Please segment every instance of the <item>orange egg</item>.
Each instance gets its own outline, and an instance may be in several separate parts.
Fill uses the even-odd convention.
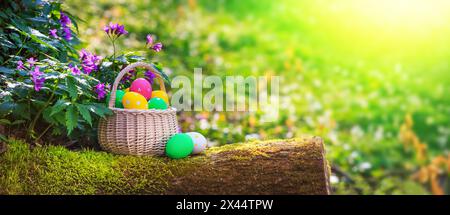
[[[169,99],[167,93],[163,92],[165,91],[158,90],[156,90],[152,92],[151,98],[156,98],[154,97],[160,98],[164,100],[165,103],[169,105]]]

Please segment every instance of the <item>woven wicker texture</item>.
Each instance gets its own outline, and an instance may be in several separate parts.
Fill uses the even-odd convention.
[[[146,63],[138,62],[129,65],[120,72],[116,78],[112,89],[109,104],[109,108],[112,110],[113,114],[105,118],[100,120],[98,130],[99,143],[104,150],[114,153],[132,155],[164,155],[166,143],[171,136],[177,133],[178,129],[178,125],[175,108],[170,107],[166,110],[143,110],[121,109],[114,107],[117,87],[123,76],[136,67],[142,67],[147,69],[154,73],[162,91],[166,91],[162,77],[158,74],[152,66]]]

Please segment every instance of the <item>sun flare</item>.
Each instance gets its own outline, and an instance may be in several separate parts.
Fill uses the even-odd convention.
[[[446,0],[364,0],[364,1],[355,1],[355,14],[371,23],[388,27],[413,28],[419,29],[441,27],[449,24],[450,1]]]

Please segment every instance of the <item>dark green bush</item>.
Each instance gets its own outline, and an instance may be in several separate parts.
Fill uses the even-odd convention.
[[[4,1],[0,3],[3,9],[0,13],[0,74],[0,123],[7,126],[16,135],[26,136],[30,141],[39,142],[42,137],[53,136],[66,137],[86,140],[86,137],[95,140],[96,126],[98,119],[110,113],[105,104],[106,95],[119,70],[130,63],[145,59],[132,53],[116,55],[115,46],[113,56],[102,57],[83,49],[78,51],[81,47],[77,27],[78,18],[63,9],[61,3],[57,1],[24,1]],[[126,85],[130,82],[124,81],[122,85]]]

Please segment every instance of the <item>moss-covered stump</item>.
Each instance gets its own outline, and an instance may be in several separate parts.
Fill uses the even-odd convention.
[[[172,160],[168,158],[125,156],[89,150],[76,151],[70,151],[62,147],[41,147],[30,150],[27,145],[17,140],[13,140],[8,143],[8,150],[0,156],[0,194],[329,194],[329,168],[324,155],[323,141],[316,137],[284,140],[257,141],[210,148],[202,155],[194,156],[180,160]]]

